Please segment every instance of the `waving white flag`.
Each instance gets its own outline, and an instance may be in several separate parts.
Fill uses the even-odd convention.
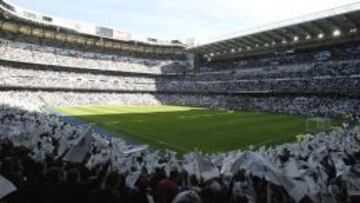
[[[220,172],[218,168],[213,164],[209,161],[201,157],[200,155],[196,154],[192,154],[191,159],[189,155],[188,159],[188,163],[183,165],[184,170],[188,172],[191,175],[197,175],[195,176],[199,179],[202,178],[206,181],[211,179],[220,175]]]
[[[18,189],[13,185],[14,184],[2,176],[0,174],[0,200],[11,193],[16,191]]]
[[[71,148],[66,154],[64,158],[65,161],[67,161],[75,163],[81,163],[85,158],[87,154],[90,149],[91,145],[93,139],[90,133],[88,133],[80,140],[78,144]]]

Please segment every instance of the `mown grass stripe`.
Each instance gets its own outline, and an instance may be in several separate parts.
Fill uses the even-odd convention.
[[[304,133],[305,129],[305,117],[283,114],[264,113],[254,112],[235,112],[219,111],[202,108],[178,106],[112,106],[87,106],[55,107],[54,109],[62,113],[93,124],[116,134],[120,134],[128,138],[137,142],[151,145],[158,148],[169,148],[177,151],[181,153],[197,148],[205,152],[215,152],[232,150],[247,147],[248,145],[269,144],[277,144],[293,140],[297,134]]]

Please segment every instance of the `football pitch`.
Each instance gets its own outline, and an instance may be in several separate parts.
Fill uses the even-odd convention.
[[[69,107],[53,107],[52,109],[66,116],[72,117],[92,124],[109,132],[140,144],[147,144],[156,148],[165,148],[177,151],[181,154],[196,149],[198,149],[206,153],[217,152],[221,152],[245,148],[251,145],[258,146],[279,144],[295,140],[295,136],[305,132],[306,117],[283,114],[266,113],[235,111],[219,111],[202,108],[175,106],[73,106]]]

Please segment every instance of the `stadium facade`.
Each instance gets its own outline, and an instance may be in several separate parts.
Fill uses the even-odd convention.
[[[241,121],[241,131],[260,127],[263,133],[243,136],[244,143],[253,143],[262,140],[271,141],[275,128],[279,130],[301,132],[299,122],[305,121],[304,117],[279,114],[275,117],[266,115],[259,116],[257,112],[278,112],[315,117],[333,117],[358,121],[360,117],[360,46],[359,42],[360,4],[358,3],[244,33],[239,33],[207,43],[191,47],[176,40],[164,41],[156,39],[138,38],[131,34],[117,29],[70,21],[29,11],[0,0],[0,202],[123,202],[190,203],[289,202],[360,202],[360,126],[345,125],[328,133],[298,135],[299,142],[255,149],[249,146],[249,150],[204,155],[199,152],[190,152],[179,159],[175,152],[167,151],[163,152],[148,150],[147,146],[136,146],[126,143],[122,138],[100,134],[87,124],[80,125],[61,120],[58,115],[49,114],[39,110],[42,106],[103,105],[99,111],[92,107],[78,107],[97,115],[102,121],[115,111],[110,105],[164,104],[196,106],[227,110],[246,110],[242,117],[230,117],[229,122],[235,126],[234,118]],[[214,126],[222,126],[222,117],[211,117],[208,111],[197,116],[198,120],[211,119],[209,131],[214,131]],[[182,141],[166,131],[175,143],[188,144],[194,136]],[[215,144],[222,148],[223,134],[215,133]],[[197,122],[188,118],[194,114],[186,109],[187,117],[177,116],[192,124]],[[240,137],[230,128],[228,139],[232,142]],[[195,141],[206,144],[210,136],[201,135]],[[107,120],[103,122],[119,127],[118,120]],[[168,146],[165,141],[149,136],[147,138]],[[214,111],[217,115],[232,115],[233,111],[220,112]],[[133,117],[136,128],[143,120]],[[326,118],[311,120],[319,127],[319,120],[331,120]],[[157,131],[152,127],[140,127],[145,131]],[[324,130],[330,129],[330,123],[324,122]],[[187,137],[186,131],[181,131],[183,139]],[[289,140],[282,134],[277,139]],[[157,112],[170,121],[164,112]],[[127,113],[129,106],[122,109]],[[279,126],[285,120],[287,125]],[[132,111],[139,115],[137,108]],[[308,121],[308,129],[313,123]],[[157,114],[146,115],[152,118]]]
[[[358,3],[303,17],[246,32],[236,34],[197,46],[189,47],[176,40],[166,42],[155,39],[132,39],[130,33],[121,35],[119,30],[83,23],[73,22],[21,9],[4,1],[0,1],[1,16],[0,21],[1,36],[0,47],[0,60],[2,76],[0,87],[2,97],[28,101],[37,105],[113,104],[166,104],[199,106],[226,109],[279,112],[297,114],[354,118],[359,117],[360,55],[359,36],[360,4]]]

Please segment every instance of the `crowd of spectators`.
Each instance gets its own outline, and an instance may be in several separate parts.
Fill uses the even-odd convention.
[[[89,52],[79,50],[54,47],[24,42],[14,41],[6,39],[0,39],[0,59],[4,60],[24,62],[72,67],[109,70],[144,73],[165,73],[169,72],[171,73],[182,72],[185,66],[185,62],[181,60],[174,60],[164,59],[166,60],[139,58],[131,57],[120,55]]]
[[[345,44],[336,46],[319,48],[319,49],[301,51],[279,52],[274,52],[266,56],[257,56],[250,58],[236,58],[231,60],[213,61],[207,64],[207,66],[202,67],[201,71],[209,71],[229,69],[229,70],[240,69],[244,67],[252,68],[265,67],[272,67],[282,65],[287,65],[307,63],[320,63],[330,61],[337,61],[356,60],[360,60],[360,47],[357,42],[352,44]]]
[[[244,110],[278,112],[310,116],[337,117],[355,120],[360,119],[360,101],[358,97],[360,88],[360,47],[355,45],[303,53],[291,53],[280,56],[257,57],[223,62],[212,62],[197,72],[186,72],[186,60],[163,58],[140,57],[111,53],[103,53],[68,47],[52,46],[47,42],[15,39],[2,36],[0,40],[0,60],[13,63],[0,66],[0,188],[0,202],[90,202],[163,203],[245,203],[266,202],[270,203],[317,202],[331,203],[340,202],[360,202],[360,128],[347,125],[329,132],[306,136],[304,140],[268,148],[264,147],[207,155],[197,151],[180,156],[170,151],[154,151],[145,146],[134,146],[119,138],[104,136],[94,131],[91,126],[79,126],[62,121],[58,116],[40,112],[41,107],[52,105],[130,105],[169,104],[199,106],[228,110]],[[51,65],[46,70],[12,67],[16,62]],[[102,70],[135,73],[134,75],[120,76],[100,73]],[[51,70],[54,65],[83,70],[83,72]],[[182,77],[172,78],[165,73],[175,73]],[[87,69],[99,70],[99,74],[87,71]],[[124,89],[127,93],[109,93]],[[13,87],[22,87],[24,90],[14,90]],[[250,93],[263,91],[263,95]],[[335,93],[326,96],[319,93]],[[238,92],[248,92],[238,96]]]
[[[79,127],[60,120],[55,116],[2,104],[0,114],[0,194],[1,202],[106,202],[173,203],[202,203],[285,202],[358,202],[360,197],[360,128],[347,125],[329,132],[308,136],[301,141],[268,148],[264,147],[221,153],[207,155],[197,151],[180,156],[170,151],[157,151],[131,146],[119,138],[105,137],[96,133],[88,126]]]
[[[308,77],[331,76],[344,76],[359,75],[360,71],[360,60],[348,60],[346,61],[335,61],[325,62],[296,64],[276,66],[251,68],[244,67],[243,69],[225,70],[219,71],[204,71],[193,73],[187,74],[187,80],[204,81],[239,80],[269,79],[284,78],[303,78]]]
[[[284,65],[270,68],[254,68],[240,70],[187,73],[187,75],[175,78],[168,76],[149,75],[115,76],[99,73],[74,72],[45,69],[47,70],[33,68],[5,66],[0,67],[1,74],[0,86],[4,88],[11,87],[33,88],[32,92],[27,92],[23,90],[17,92],[8,90],[0,93],[1,99],[7,103],[22,101],[39,105],[68,105],[115,104],[119,105],[136,104],[166,104],[203,106],[220,109],[243,110],[281,112],[314,116],[331,116],[359,119],[359,101],[355,96],[359,94],[360,64],[357,60],[347,61],[328,62],[313,64]],[[34,88],[61,89],[61,92],[34,92]],[[249,94],[234,96],[240,92],[246,93],[257,92],[269,93],[267,97]],[[331,96],[315,95],[318,93],[336,93]],[[291,94],[271,95],[275,93],[300,93],[297,95]],[[301,95],[301,93],[316,93],[311,96]],[[351,97],[337,96],[337,93],[342,95],[347,94]]]
[[[64,106],[87,105],[159,105],[163,103],[160,101],[176,102],[176,96],[168,97],[167,96],[161,97],[161,95],[152,94],[134,93],[124,93],[120,94],[114,93],[93,93],[65,92],[54,92],[32,91],[5,91],[0,93],[1,103],[6,104],[22,106],[27,105],[27,106],[31,105],[33,108],[31,109],[38,109],[44,106]]]
[[[75,73],[60,72],[48,71],[30,70],[25,68],[23,69],[15,69],[8,67],[0,66],[1,76],[0,85],[5,86],[39,87],[58,88],[71,88],[90,89],[111,90],[109,89],[118,90],[132,90],[136,91],[147,90],[155,91],[156,89],[155,77],[153,78],[147,78],[139,76],[137,77],[131,77],[121,76],[123,77],[105,75],[97,74]],[[168,79],[163,79],[163,81],[171,81]]]
[[[52,71],[51,68],[46,70],[32,70],[2,66],[1,86],[12,86],[72,89],[125,91],[144,92],[201,93],[215,93],[262,92],[277,92],[320,93],[335,93],[351,95],[359,95],[360,83],[360,76],[359,47],[355,46],[344,48],[333,49],[326,51],[317,51],[281,56],[248,59],[235,62],[228,61],[224,62],[213,62],[210,66],[212,71],[189,72],[181,76],[186,70],[185,66],[186,62],[182,61],[137,58],[118,55],[103,54],[70,49],[65,49],[3,39],[0,44],[1,57],[6,60],[74,67],[93,68],[99,70],[112,70],[139,73],[151,73],[162,74],[170,72],[179,74],[177,78],[157,77],[158,75],[145,77],[141,76],[122,77],[93,73],[81,73]],[[215,65],[221,63],[224,68],[222,71],[216,71]],[[237,64],[238,68],[228,70],[233,64]]]
[[[155,76],[145,78],[140,75],[137,77],[121,77],[98,74],[59,72],[45,70],[13,69],[9,67],[0,67],[2,73],[3,71],[1,85],[8,86],[18,85],[23,86],[33,87],[66,88],[103,89],[122,90],[145,91],[200,92],[222,92],[261,91],[288,92],[329,92],[355,94],[359,94],[360,63],[356,61],[346,61],[348,62],[319,64],[308,67],[305,65],[296,65],[292,67],[280,67],[269,69],[259,69],[255,71],[246,72],[242,71],[232,71],[200,73],[187,75],[185,79],[179,77],[175,79],[164,77],[160,78]]]
[[[32,104],[35,110],[43,106],[94,105],[151,105],[172,104],[190,106],[207,107],[222,110],[243,110],[284,113],[314,117],[318,116],[343,118],[353,120],[360,120],[360,103],[359,99],[353,98],[324,96],[320,97],[316,96],[273,95],[261,96],[255,96],[219,95],[193,94],[163,93],[157,93],[153,94],[147,93],[121,93],[123,94],[114,93],[58,92],[28,91],[6,91],[0,93],[1,102],[7,104],[28,105]]]

